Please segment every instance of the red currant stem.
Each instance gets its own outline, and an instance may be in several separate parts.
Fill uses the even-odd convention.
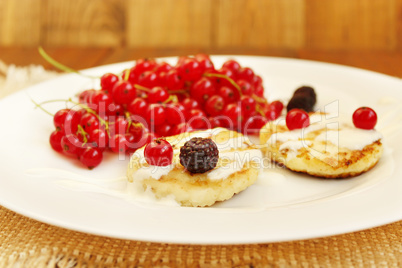
[[[210,77],[214,77],[223,78],[229,81],[239,92],[240,96],[242,96],[242,92],[240,86],[232,79],[226,75],[220,74],[208,73],[204,73],[204,76]]]
[[[256,106],[256,111],[261,115],[264,117],[266,117],[266,114],[265,116],[264,112],[258,104]]]
[[[182,89],[184,90],[168,90],[168,93],[171,94],[187,94],[188,92],[189,91]]]
[[[124,75],[124,80],[127,81],[128,81],[130,75],[130,71],[131,70],[127,69],[123,72],[125,72]]]
[[[134,123],[131,119],[131,114],[128,112],[125,113],[125,114],[128,121],[127,133],[128,132],[129,132],[130,127],[133,126],[141,126],[139,127],[144,128],[143,124],[140,122]]]
[[[252,94],[252,98],[257,102],[262,103],[267,103],[267,100],[258,96],[254,94]]]
[[[139,90],[147,92],[150,92],[150,89],[137,84],[135,84],[134,87]]]
[[[177,103],[178,101],[178,97],[175,95],[169,95],[168,99],[167,99],[164,101],[162,102],[166,104],[170,102],[171,100],[173,103]]]
[[[81,103],[76,102],[71,99],[66,100],[71,103],[79,106],[87,111],[87,112],[92,114],[95,115],[101,124],[102,125],[104,125],[107,132],[110,137],[109,129],[109,125],[108,122],[99,116],[97,112],[86,105]]]
[[[81,125],[78,125],[78,128],[77,133],[78,133],[82,134],[83,138],[83,142],[84,140],[83,145],[85,145],[88,141],[88,140],[86,136],[88,133],[83,129]]]
[[[49,63],[58,69],[63,71],[66,72],[79,74],[79,75],[93,79],[97,79],[101,77],[87,75],[80,72],[76,70],[62,64],[58,62],[45,52],[45,50],[40,46],[39,45],[38,50],[40,55]]]
[[[41,104],[39,104],[36,102],[30,97],[31,101],[35,104],[35,108],[39,108],[46,113],[51,116],[54,117],[54,114],[53,114],[44,108],[43,108]]]

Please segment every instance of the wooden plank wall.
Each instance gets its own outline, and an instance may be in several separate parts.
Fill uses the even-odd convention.
[[[224,50],[243,47],[258,50],[271,49],[282,49],[297,50],[301,49],[346,50],[402,51],[402,0],[72,0],[0,0],[0,46],[34,47],[40,45],[51,47],[72,46],[89,47],[168,48],[191,48]]]

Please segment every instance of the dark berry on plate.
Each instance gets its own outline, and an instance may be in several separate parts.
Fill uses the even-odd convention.
[[[307,112],[311,112],[314,110],[314,106],[316,103],[316,94],[313,88],[308,86],[302,86],[295,91],[287,106],[287,110],[288,112],[293,109],[296,108],[301,109]]]
[[[205,138],[195,137],[186,142],[180,149],[180,162],[189,172],[194,173],[204,173],[216,167],[219,157],[219,152],[217,147],[214,141],[209,138]]]

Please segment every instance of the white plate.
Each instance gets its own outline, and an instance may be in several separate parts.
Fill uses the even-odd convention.
[[[384,131],[385,153],[376,167],[369,172],[355,178],[342,180],[324,180],[301,175],[276,168],[263,174],[255,185],[226,202],[210,208],[185,208],[146,204],[140,205],[109,194],[106,187],[118,187],[123,185],[113,180],[124,176],[128,159],[107,158],[99,167],[92,171],[82,168],[77,161],[68,160],[52,151],[48,143],[48,137],[53,128],[51,117],[34,107],[29,96],[39,102],[52,99],[68,98],[83,89],[98,86],[98,81],[71,74],[34,86],[0,101],[0,164],[0,204],[19,213],[50,224],[88,233],[126,239],[161,242],[201,244],[229,244],[286,241],[319,237],[344,233],[382,225],[402,219],[402,144],[398,136],[401,132],[402,83],[399,79],[376,73],[343,66],[306,61],[276,58],[235,56],[242,65],[251,67],[263,77],[269,99],[287,99],[298,86],[306,84],[314,86],[317,92],[320,107],[330,104],[338,105],[341,112],[350,114],[358,107],[363,105],[375,108],[379,115],[379,129]],[[90,69],[84,72],[93,75],[100,75],[106,72],[119,72],[133,64],[129,62]],[[63,102],[45,106],[54,112],[63,106]],[[218,56],[213,58],[217,66],[230,57]],[[83,180],[88,184],[73,184]],[[95,189],[94,182],[100,186]]]

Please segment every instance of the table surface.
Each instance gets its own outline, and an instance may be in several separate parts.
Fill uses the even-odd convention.
[[[317,239],[279,243],[244,245],[217,245],[213,246],[164,244],[114,239],[76,232],[42,223],[22,216],[0,206],[0,267],[15,266],[38,267],[117,266],[189,266],[193,267],[216,266],[254,266],[258,264],[268,266],[356,266],[361,267],[376,266],[402,267],[402,221],[363,231]],[[146,57],[158,57],[184,55],[202,52],[213,54],[274,56],[305,59],[329,62],[362,68],[402,78],[402,53],[359,51],[354,52],[302,50],[298,51],[278,50],[250,50],[234,49],[230,51],[199,51],[191,49],[176,49],[156,50],[147,48],[141,49],[113,48],[45,48],[48,53],[60,62],[75,69],[80,69]],[[41,64],[47,69],[55,69],[40,57],[36,48],[0,48],[0,59],[7,64],[15,64],[21,66],[32,64]]]

